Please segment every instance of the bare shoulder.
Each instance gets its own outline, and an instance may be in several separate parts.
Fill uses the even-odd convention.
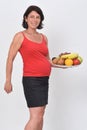
[[[24,38],[22,32],[17,32],[14,36],[13,41],[16,40],[14,41],[18,41],[22,42]]]
[[[19,50],[22,44],[24,38],[22,32],[19,32],[15,34],[13,38],[10,46],[10,50],[14,50],[15,52]]]
[[[46,35],[44,34],[42,34],[47,44],[48,44],[48,39]]]

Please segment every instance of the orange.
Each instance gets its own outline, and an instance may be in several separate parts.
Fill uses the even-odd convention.
[[[68,66],[72,66],[73,64],[73,60],[68,58],[65,60],[65,65]]]

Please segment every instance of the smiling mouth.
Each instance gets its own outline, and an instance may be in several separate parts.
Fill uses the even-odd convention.
[[[37,23],[33,24],[35,23],[31,23],[31,25],[37,27],[39,25]]]

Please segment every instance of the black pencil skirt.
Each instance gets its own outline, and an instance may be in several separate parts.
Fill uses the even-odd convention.
[[[43,106],[47,104],[48,104],[48,96],[49,82],[49,77],[47,76],[45,77],[23,77],[23,81],[22,79],[23,85],[24,93],[28,108],[29,107],[36,107]]]

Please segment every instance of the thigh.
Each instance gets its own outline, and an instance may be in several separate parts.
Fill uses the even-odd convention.
[[[45,106],[37,107],[33,107],[29,108],[30,116],[33,117],[43,116],[45,111],[46,105]]]

